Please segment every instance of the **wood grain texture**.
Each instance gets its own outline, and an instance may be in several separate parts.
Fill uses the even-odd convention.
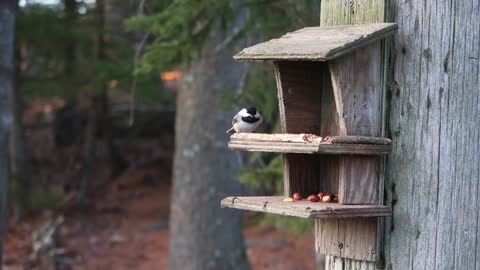
[[[351,258],[356,260],[375,261],[377,258],[377,253],[375,244],[377,239],[376,225],[377,221],[376,218],[369,218],[351,219],[317,219],[315,227],[316,239],[316,251],[322,254],[328,253],[329,255],[346,258]]]
[[[480,99],[479,95],[480,83],[480,4],[479,0],[431,1],[417,1],[395,0],[392,4],[393,19],[399,23],[399,31],[395,37],[393,77],[390,106],[390,130],[393,140],[393,153],[388,162],[386,187],[388,204],[394,206],[394,217],[387,219],[386,246],[386,258],[387,268],[394,270],[431,269],[443,270],[450,269],[480,269]]]
[[[340,173],[338,190],[339,202],[345,204],[380,204],[383,202],[379,200],[379,179],[380,173],[379,169],[380,159],[374,156],[360,156],[357,155],[353,156],[340,156]]]
[[[382,124],[382,99],[383,87],[381,57],[381,50],[380,41],[366,47],[358,49],[348,55],[329,62],[329,68],[330,70],[335,98],[340,116],[340,122],[345,124],[345,133],[341,132],[340,135],[351,135],[380,136]]]
[[[391,147],[388,145],[356,144],[313,144],[291,143],[280,142],[276,143],[272,142],[253,142],[235,141],[228,144],[229,149],[259,152],[285,153],[316,154],[341,155],[365,155],[369,156],[374,155],[387,155],[390,151]]]
[[[239,134],[234,134],[230,137],[229,148],[238,150],[283,153],[325,154],[376,155],[381,155],[388,154],[390,150],[390,144],[388,139],[381,138],[349,136],[344,136],[337,138],[332,136],[332,140],[327,142],[322,142],[320,137],[309,134],[270,134],[248,133],[241,133]],[[377,142],[382,144],[373,144]]]
[[[384,20],[385,0],[321,0],[321,15],[320,22],[321,26],[342,25],[370,23],[383,22]],[[326,270],[365,270],[376,269],[376,263],[371,261],[358,260],[327,255],[326,258]],[[384,174],[380,174],[378,182],[380,189],[383,181],[382,176]],[[371,68],[376,69],[379,67],[365,66],[367,70]],[[381,200],[382,191],[378,193],[378,199]],[[364,251],[361,250],[357,250],[360,254]],[[383,135],[382,132],[376,136]],[[384,115],[381,115],[381,119],[383,119]],[[376,225],[370,225],[372,228]],[[382,66],[383,62],[378,65]],[[377,237],[377,243],[379,238]]]
[[[354,135],[377,136],[381,135],[382,119],[382,107],[383,85],[381,67],[381,50],[380,43],[376,42],[370,46],[356,50],[350,54],[329,62],[329,66],[332,80],[333,90],[339,116],[340,130],[340,135]],[[338,192],[341,204],[376,204],[380,201],[378,195],[380,160],[375,158],[355,157],[341,158],[339,186]]]
[[[339,115],[340,135],[351,135],[380,136],[382,126],[382,107],[383,87],[381,57],[382,53],[381,45],[379,41],[366,47],[360,48],[349,54],[329,62],[329,66],[335,99]],[[375,204],[379,203],[378,191],[381,160],[376,158],[354,157],[341,158],[339,186],[338,192],[340,196],[340,202],[346,204]]]
[[[322,87],[325,83],[322,73],[328,72],[328,67],[326,63],[303,62],[276,62],[275,64],[278,93],[282,128],[284,133],[309,133],[316,134],[320,136],[333,135],[331,134],[322,134],[320,121],[322,98]]]
[[[309,154],[284,154],[284,183],[288,183],[288,189],[284,188],[284,196],[292,196],[296,192],[301,193],[304,197],[312,194],[316,194],[321,190],[321,182],[330,180],[323,177],[318,167],[319,163],[319,159]]]
[[[344,259],[344,258],[333,256],[326,256],[325,260],[326,264],[325,269],[332,270],[346,270],[344,269],[353,270],[377,270],[376,263],[371,261],[361,260]]]
[[[337,116],[327,64],[322,62],[275,62],[275,71],[278,93],[280,118],[283,133],[312,133],[321,136],[334,135],[338,134],[338,121],[330,116]],[[290,196],[295,192],[301,192],[307,194],[315,193],[322,188],[334,188],[329,190],[336,191],[338,187],[337,174],[337,164],[318,156],[295,154],[283,155],[284,161],[284,196]],[[321,163],[325,162],[331,166],[326,166]]]
[[[385,21],[384,0],[322,0],[321,4],[320,25],[323,26],[346,25],[373,23],[382,23]]]
[[[319,27],[307,27],[285,35],[277,39],[275,39],[246,48],[233,57],[238,60],[283,60],[306,61],[324,61],[331,60],[349,53],[357,49],[379,40],[391,34],[396,30],[397,26],[391,23],[378,23],[372,24],[341,26]]]
[[[229,197],[222,199],[221,203],[222,207],[226,207],[247,210],[277,214],[305,218],[314,218],[339,219],[357,217],[372,217],[389,216],[391,213],[391,208],[384,206],[362,205],[344,205],[336,203],[326,203],[318,202],[314,203],[305,200],[292,202],[283,202],[284,197],[273,196],[271,197]],[[346,236],[347,238],[351,238],[354,236]]]

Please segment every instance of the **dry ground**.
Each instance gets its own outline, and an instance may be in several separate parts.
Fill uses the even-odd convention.
[[[170,182],[162,166],[151,166],[154,168],[143,168],[126,174],[109,186],[106,195],[96,196],[89,211],[83,214],[72,210],[64,210],[65,222],[59,233],[59,245],[64,253],[57,269],[114,269],[119,270],[136,269],[140,270],[167,269],[168,247],[168,219]],[[247,253],[253,270],[314,270],[313,234],[309,233],[301,237],[288,237],[282,232],[268,226],[250,226],[244,230],[248,248]],[[30,251],[30,232],[41,223],[45,215],[40,215],[16,225],[10,223],[4,261],[5,270],[36,269],[35,264],[29,263],[27,257]]]

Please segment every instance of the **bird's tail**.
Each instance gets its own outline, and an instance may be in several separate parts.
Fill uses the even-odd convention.
[[[233,127],[225,132],[228,134],[232,134],[236,133]]]

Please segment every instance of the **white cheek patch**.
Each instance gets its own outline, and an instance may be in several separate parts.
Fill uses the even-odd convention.
[[[243,117],[248,117],[250,114],[249,115],[246,109],[242,109],[239,113],[240,116]]]

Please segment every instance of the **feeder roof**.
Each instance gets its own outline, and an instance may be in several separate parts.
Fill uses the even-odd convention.
[[[233,57],[237,60],[283,60],[306,61],[327,61],[341,56],[347,54],[357,48],[363,47],[369,44],[384,38],[397,30],[397,25],[394,23],[376,23],[372,24],[353,25],[320,27],[308,27],[286,34],[279,38],[275,39],[246,48]]]

